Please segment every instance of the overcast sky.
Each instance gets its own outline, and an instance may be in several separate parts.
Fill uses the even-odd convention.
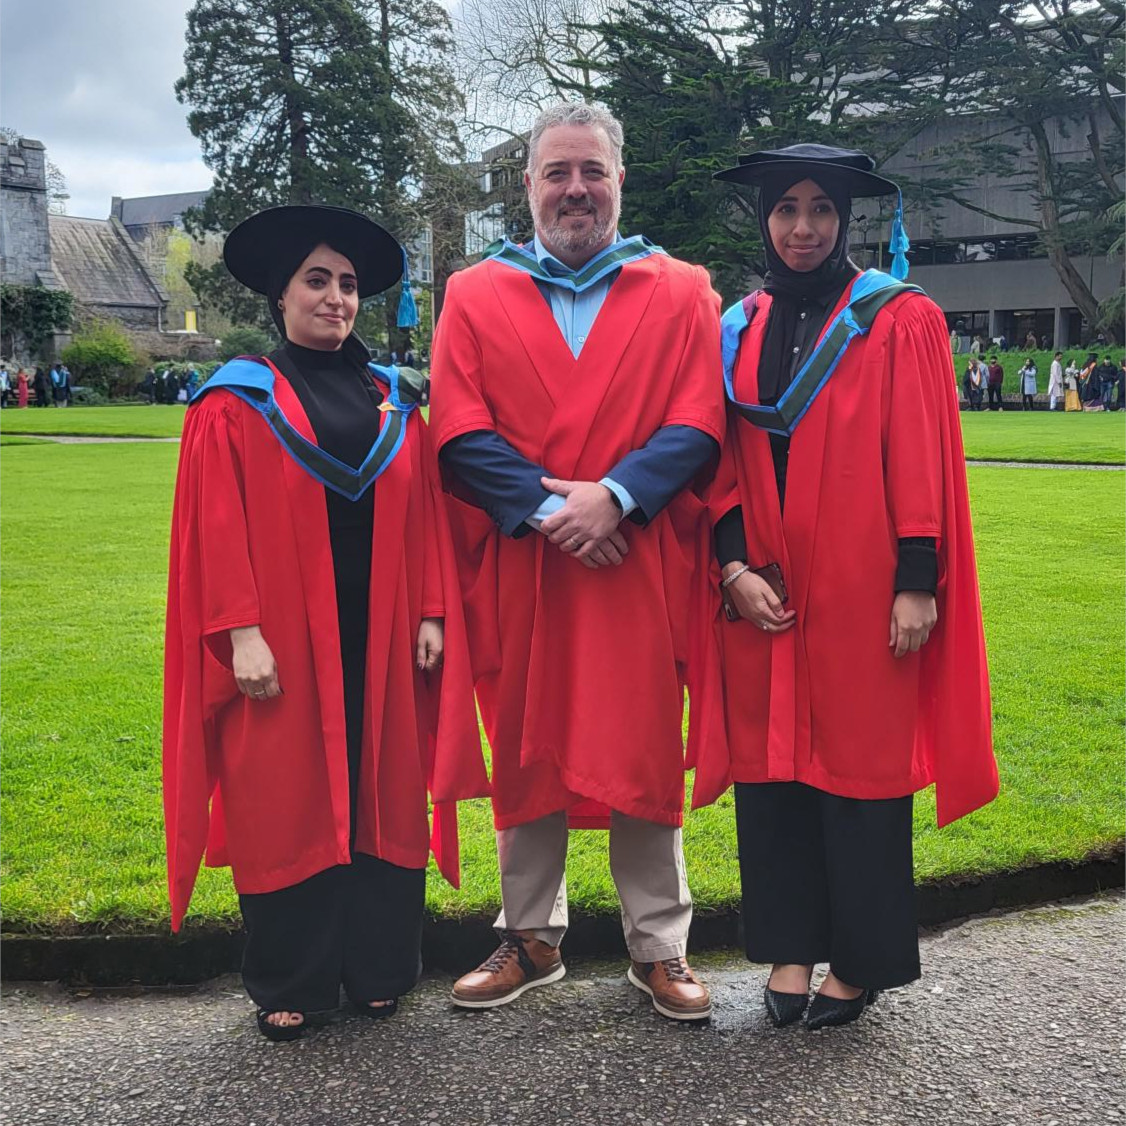
[[[0,10],[0,122],[46,144],[48,157],[63,171],[71,197],[66,208],[71,215],[107,218],[112,195],[127,197],[206,189],[212,177],[202,162],[198,143],[186,127],[186,108],[176,101],[172,86],[183,70],[185,18],[191,0],[3,0]]]

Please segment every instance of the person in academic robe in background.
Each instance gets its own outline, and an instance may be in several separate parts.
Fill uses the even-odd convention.
[[[811,1029],[854,1021],[878,990],[905,985],[920,974],[912,864],[912,794],[936,783],[939,822],[944,825],[991,801],[999,787],[991,740],[990,698],[954,375],[942,312],[919,289],[904,284],[907,242],[898,207],[892,232],[893,275],[858,269],[849,259],[848,226],[853,198],[898,193],[863,153],[821,145],[801,144],[748,156],[717,178],[758,188],[758,214],[767,266],[763,288],[723,315],[724,376],[730,408],[728,438],[710,500],[728,613],[720,620],[747,957],[773,966],[765,993],[768,1015],[779,1026],[806,1016]],[[810,1005],[810,979],[817,962],[830,969]]]
[[[187,411],[176,487],[167,614],[164,727],[164,797],[173,929],[181,924],[205,848],[210,866],[230,864],[247,933],[242,978],[258,1009],[258,1029],[271,1040],[294,1039],[305,1031],[307,1013],[336,1007],[341,986],[363,1016],[388,1017],[419,977],[426,863],[432,850],[448,880],[458,882],[455,800],[487,794],[456,572],[435,455],[417,406],[422,388],[418,373],[376,368],[352,328],[360,300],[393,286],[406,262],[397,240],[367,217],[339,207],[293,206],[262,211],[233,229],[223,248],[227,267],[248,289],[265,294],[284,344],[270,356],[234,359],[203,386]],[[428,821],[428,796],[435,802],[433,829]]]
[[[17,408],[27,408],[29,399],[29,380],[26,372],[21,368],[17,374]]]
[[[449,490],[479,701],[493,756],[493,799],[503,908],[496,925],[501,944],[489,959],[454,985],[453,1002],[469,1008],[493,1007],[564,976],[560,945],[567,926],[565,867],[569,828],[609,828],[609,852],[631,962],[627,977],[669,1019],[698,1020],[710,1015],[710,997],[685,960],[691,908],[681,842],[686,760],[682,729],[685,684],[691,701],[687,761],[698,764],[693,801],[706,803],[726,787],[726,779],[707,778],[705,748],[722,751],[717,649],[706,625],[713,605],[706,510],[692,483],[717,460],[725,409],[713,375],[719,362],[718,301],[705,270],[676,261],[641,237],[619,237],[622,127],[607,111],[569,103],[544,111],[532,128],[525,179],[536,235],[527,247],[508,243],[449,281],[434,348],[431,422]]]
[[[51,394],[51,383],[45,371],[40,367],[36,367],[34,371],[33,386],[36,396],[36,406],[45,408],[49,406]]]

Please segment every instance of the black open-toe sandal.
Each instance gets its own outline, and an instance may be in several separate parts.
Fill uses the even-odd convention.
[[[261,1034],[273,1042],[287,1042],[296,1040],[304,1035],[307,1027],[307,1021],[303,1018],[300,1024],[285,1026],[270,1023],[268,1019],[273,1013],[281,1010],[268,1010],[259,1008],[257,1012],[257,1025]]]
[[[368,1003],[353,1003],[353,1007],[358,1014],[372,1020],[386,1019],[394,1015],[398,1011],[399,999],[394,997],[386,1003],[378,1006],[373,1006]]]

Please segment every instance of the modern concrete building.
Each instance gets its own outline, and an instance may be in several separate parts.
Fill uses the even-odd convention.
[[[1029,332],[1061,349],[1086,343],[1088,328],[1039,241],[1037,230],[1040,220],[1034,190],[1034,155],[1027,151],[1014,158],[1006,155],[981,165],[964,198],[981,212],[949,202],[925,212],[906,204],[906,226],[912,243],[910,279],[924,288],[944,310],[951,329],[961,323],[965,337],[1004,338],[1011,345],[1023,344]],[[925,130],[879,169],[881,173],[902,184],[922,183],[936,174],[937,152],[966,149],[970,141],[999,135],[998,119],[952,115]],[[861,265],[886,265],[892,202],[861,200],[854,207],[853,245]],[[1121,254],[1110,260],[1104,252],[1073,255],[1072,262],[1099,302],[1113,295],[1121,284],[1123,265]],[[1089,159],[1088,123],[1056,119],[1048,123],[1049,142],[1057,161]],[[1099,120],[1105,136],[1112,134],[1109,121]],[[1095,107],[1105,120],[1107,110]]]

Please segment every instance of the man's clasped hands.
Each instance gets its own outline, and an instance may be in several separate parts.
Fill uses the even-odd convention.
[[[609,488],[597,482],[563,480],[545,477],[540,480],[546,490],[565,499],[564,506],[543,520],[538,530],[565,553],[572,555],[586,566],[593,569],[608,565],[620,565],[628,553],[628,544],[618,525],[622,517],[622,511]]]

